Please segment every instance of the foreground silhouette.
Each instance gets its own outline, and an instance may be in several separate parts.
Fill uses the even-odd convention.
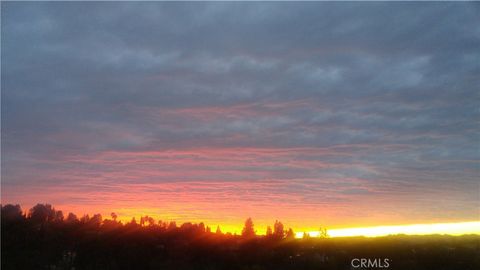
[[[265,236],[257,236],[252,219],[248,218],[241,235],[223,234],[218,226],[214,232],[202,223],[197,224],[185,223],[179,226],[174,222],[166,223],[147,216],[140,218],[139,222],[134,219],[126,224],[117,221],[118,216],[113,212],[110,219],[104,219],[98,214],[91,217],[87,215],[80,218],[71,213],[65,218],[62,212],[47,204],[37,204],[27,214],[23,214],[20,205],[8,205],[1,207],[1,269],[66,269],[70,270],[93,269],[248,269],[254,270],[267,269],[414,269],[480,269],[480,237],[476,235],[454,237],[450,236],[395,236],[376,238],[311,238],[295,239],[292,229],[285,230],[282,222],[276,221],[272,229],[268,228]],[[352,262],[355,258],[388,259],[389,263],[367,268],[353,267],[359,265],[360,260]]]

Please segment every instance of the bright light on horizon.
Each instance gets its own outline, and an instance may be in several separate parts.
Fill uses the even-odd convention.
[[[400,225],[388,226],[380,226],[356,228],[332,229],[328,231],[329,237],[342,237],[357,236],[374,237],[400,234],[411,235],[423,235],[442,234],[453,235],[476,234],[480,234],[480,221],[471,221],[469,222],[447,223],[421,224]],[[319,237],[319,231],[311,231],[307,233],[312,237]],[[297,232],[295,237],[300,238],[305,234],[302,232]]]

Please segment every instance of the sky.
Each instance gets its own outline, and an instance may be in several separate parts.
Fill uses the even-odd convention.
[[[2,203],[20,203],[25,211],[37,203],[49,203],[60,209],[80,215],[115,212],[125,220],[133,216],[148,215],[164,220],[204,222],[212,226],[221,225],[227,230],[237,230],[247,217],[251,217],[259,230],[278,219],[297,230],[313,230],[320,227],[335,228],[480,220],[480,90],[480,5],[476,3],[399,3],[305,2],[301,3],[243,2],[175,3],[135,2],[1,2],[1,21],[1,196]]]

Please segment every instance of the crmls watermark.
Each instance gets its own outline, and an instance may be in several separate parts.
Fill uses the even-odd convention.
[[[377,269],[384,268],[389,268],[390,266],[390,259],[386,258],[382,259],[378,258],[370,259],[372,258],[355,258],[351,260],[351,266],[356,269],[369,269],[373,268]]]

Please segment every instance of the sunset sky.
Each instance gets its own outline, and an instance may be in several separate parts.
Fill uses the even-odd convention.
[[[480,221],[480,75],[480,5],[476,3],[244,3],[72,2],[2,2],[1,121],[1,203],[19,203],[26,211],[38,202],[51,204],[67,213],[101,213],[107,218],[112,210],[125,220],[147,214],[163,220],[205,222],[213,227],[220,225],[227,230],[238,231],[246,217],[251,217],[260,233],[277,219],[297,231],[305,230],[403,224]]]

